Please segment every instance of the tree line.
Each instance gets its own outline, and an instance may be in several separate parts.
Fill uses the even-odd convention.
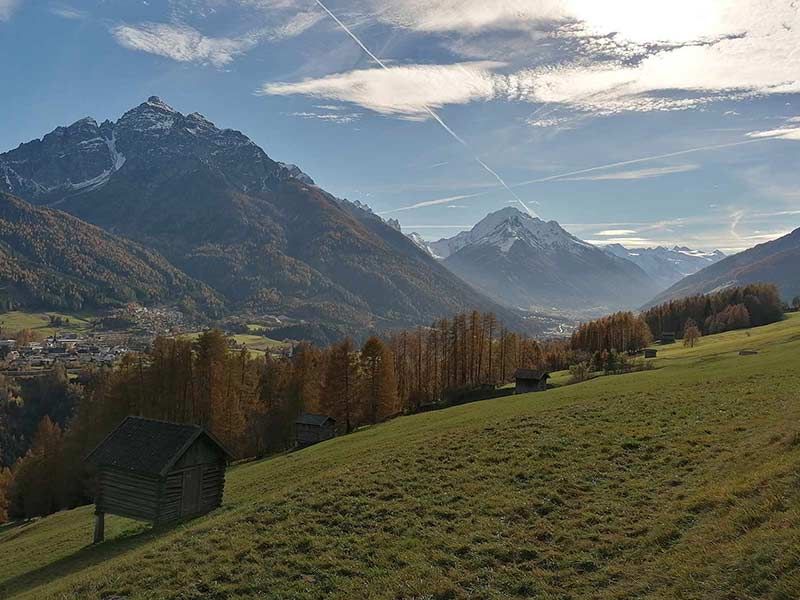
[[[673,332],[682,339],[687,324],[690,320],[695,324],[703,335],[760,326],[776,322],[782,319],[785,308],[781,300],[779,291],[776,285],[763,283],[725,289],[712,294],[700,295],[674,300],[646,310],[641,315],[654,336],[658,338],[665,332]]]
[[[158,337],[148,352],[126,355],[117,367],[88,370],[71,382],[62,367],[39,379],[51,387],[39,395],[46,399],[60,398],[51,415],[33,392],[12,386],[0,400],[0,434],[2,441],[15,439],[14,452],[5,457],[0,483],[0,518],[29,518],[90,502],[91,476],[82,458],[128,415],[199,424],[209,429],[238,458],[259,457],[291,448],[294,421],[302,411],[331,415],[344,433],[447,400],[461,390],[510,382],[517,368],[561,369],[569,366],[569,348],[560,342],[539,342],[508,330],[491,314],[473,312],[438,321],[429,326],[370,338],[358,347],[349,337],[324,349],[305,342],[294,347],[291,356],[269,355],[260,357],[234,347],[218,329],[203,333],[196,341]]]

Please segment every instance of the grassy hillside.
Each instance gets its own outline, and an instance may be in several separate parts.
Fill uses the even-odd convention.
[[[12,311],[0,314],[0,326],[4,334],[15,332],[25,329],[30,329],[47,338],[57,332],[82,332],[88,330],[91,326],[90,320],[92,317],[86,314],[81,316],[56,312],[48,312],[44,313],[34,312]],[[59,327],[52,327],[49,318],[51,316],[60,317],[64,320],[68,319],[70,323],[65,323]]]
[[[223,508],[208,516],[161,532],[117,517],[107,519],[107,543],[91,548],[92,511],[89,507],[62,513],[33,523],[0,528],[0,596],[26,598],[103,598],[432,599],[581,598],[792,599],[800,593],[800,314],[784,322],[749,332],[733,332],[705,339],[693,350],[676,346],[661,351],[656,370],[599,379],[538,394],[499,399],[401,419],[289,455],[231,469]],[[743,348],[760,350],[757,356],[738,356]]]

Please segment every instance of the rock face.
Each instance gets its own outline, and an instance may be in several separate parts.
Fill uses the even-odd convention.
[[[463,232],[452,238],[428,244],[433,254],[443,258],[443,264],[459,276],[506,305],[532,309],[560,310],[593,314],[637,306],[657,289],[655,282],[634,263],[608,254],[568,233],[554,221],[546,222],[523,213],[515,208],[507,208],[489,215],[468,232]]]
[[[650,301],[647,306],[654,306],[676,298],[709,293],[729,287],[757,283],[773,283],[777,285],[784,300],[788,302],[800,294],[800,228],[776,240],[762,244],[740,253],[726,258],[698,272],[683,279]]]
[[[629,260],[643,269],[664,290],[684,278],[697,272],[725,258],[725,254],[718,250],[711,252],[705,252],[677,246],[670,248],[660,246],[655,248],[629,249],[619,244],[613,244],[603,247],[606,251],[615,256]]]
[[[313,184],[313,180],[296,166],[276,162],[241,132],[219,128],[196,112],[185,116],[154,96],[116,120],[98,125],[89,118],[0,155],[0,186],[32,203],[53,206],[156,250],[186,274],[211,286],[233,311],[282,316],[308,326],[308,337],[322,341],[369,330],[423,324],[461,310],[495,310],[509,325],[526,326],[519,315],[504,309],[467,285],[362,205],[337,199]],[[295,328],[294,337],[304,335]]]

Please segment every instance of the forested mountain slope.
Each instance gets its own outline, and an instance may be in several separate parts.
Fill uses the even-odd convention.
[[[156,252],[110,234],[61,211],[33,206],[13,196],[0,192],[0,295],[4,309],[18,306],[55,308],[75,310],[116,306],[129,302],[156,303],[180,303],[184,308],[213,314],[222,309],[222,302],[210,288],[182,273]]]
[[[653,306],[672,299],[707,293],[727,287],[738,286],[754,283],[772,283],[778,286],[784,300],[789,301],[800,293],[800,228],[778,239],[768,242],[727,258],[680,281],[650,301],[647,306]]]

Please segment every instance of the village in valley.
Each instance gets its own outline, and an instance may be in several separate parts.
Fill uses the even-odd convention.
[[[63,366],[68,373],[76,374],[87,367],[112,367],[130,352],[146,352],[157,337],[193,339],[209,326],[190,317],[174,307],[147,307],[133,302],[126,306],[89,317],[69,316],[56,313],[7,313],[0,316],[0,374],[20,377],[46,374],[57,365]],[[258,355],[268,351],[277,356],[291,355],[292,342],[279,343],[268,339],[257,330],[243,334],[231,331],[227,335],[231,350],[248,350]]]

